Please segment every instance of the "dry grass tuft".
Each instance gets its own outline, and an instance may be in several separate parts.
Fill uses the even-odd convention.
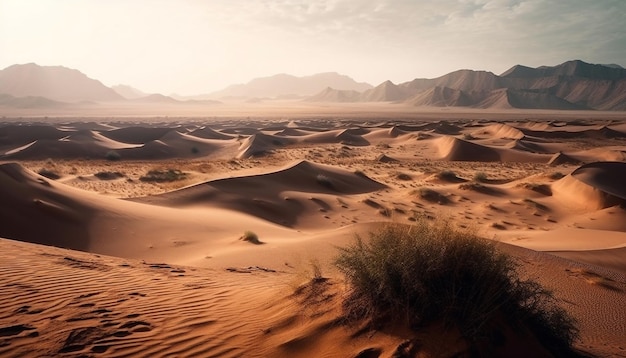
[[[257,234],[251,231],[245,231],[244,234],[238,239],[244,241],[249,242],[256,245],[264,244],[259,238]]]
[[[425,200],[431,202],[437,203],[443,205],[450,203],[450,200],[444,195],[431,188],[425,187],[421,187],[413,192],[413,194],[417,194],[420,198]]]

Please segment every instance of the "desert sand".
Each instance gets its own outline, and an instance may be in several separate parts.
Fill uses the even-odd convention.
[[[0,127],[0,238],[0,356],[15,357],[47,356],[330,357],[390,357],[415,332],[386,330],[364,333],[338,323],[345,284],[332,263],[340,247],[387,221],[409,224],[419,218],[448,218],[461,227],[472,228],[518,259],[522,276],[535,279],[554,293],[560,305],[577,319],[581,334],[574,348],[601,357],[626,357],[626,122],[619,113],[514,111],[494,112],[384,112],[365,115],[363,109],[335,114],[336,108],[317,116],[309,112],[294,115],[286,110],[269,117],[228,116],[217,118],[132,118],[5,118]],[[462,356],[467,353],[454,334],[441,327],[430,327],[417,335],[424,344],[420,357]],[[301,295],[307,282],[320,274],[327,279],[322,295]],[[247,230],[257,234],[257,244],[239,239]]]

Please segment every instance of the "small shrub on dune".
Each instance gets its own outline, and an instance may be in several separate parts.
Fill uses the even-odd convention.
[[[431,202],[437,203],[442,205],[447,204],[451,201],[444,195],[431,188],[426,187],[422,187],[412,192],[412,194],[418,195],[422,199]]]
[[[167,169],[165,170],[151,170],[145,175],[138,179],[144,182],[160,182],[158,183],[167,182],[171,182],[185,179],[187,178],[187,174],[177,169]]]
[[[474,174],[473,180],[476,182],[486,182],[487,180],[487,174],[483,172],[478,172]]]
[[[553,172],[548,175],[548,179],[549,178],[553,180],[557,180],[562,178],[566,175],[560,172]]]
[[[110,161],[118,161],[121,159],[121,155],[116,151],[112,150],[105,154],[105,158]]]
[[[436,177],[441,180],[454,182],[459,181],[459,179],[457,175],[454,171],[448,170],[444,170],[438,173],[437,173]]]
[[[124,174],[120,172],[102,171],[103,172],[98,172],[94,174],[94,176],[101,180],[113,180],[124,177]]]
[[[334,184],[331,178],[323,174],[320,174],[316,175],[316,182],[320,185],[328,189],[334,190],[335,188]]]
[[[44,168],[40,170],[39,169],[38,174],[49,179],[56,180],[61,178],[61,175],[57,172],[53,170]]]
[[[240,240],[252,243],[252,244],[259,245],[264,243],[262,242],[261,242],[257,234],[251,231],[245,231],[244,234],[238,239]]]
[[[569,349],[578,334],[572,318],[556,304],[553,296],[534,281],[519,279],[515,261],[509,256],[497,250],[495,243],[478,237],[473,232],[456,230],[449,222],[438,220],[434,224],[419,218],[415,225],[389,224],[370,234],[370,238],[367,242],[358,236],[351,246],[341,248],[335,264],[345,276],[349,289],[343,305],[346,322],[368,321],[375,327],[381,327],[389,322],[404,323],[413,329],[441,321],[448,327],[456,327],[471,345],[488,340],[499,320],[505,319],[511,327],[524,327],[531,330],[542,344],[558,356]]]

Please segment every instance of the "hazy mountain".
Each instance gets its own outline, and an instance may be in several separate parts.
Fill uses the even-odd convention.
[[[8,94],[4,94],[0,93],[0,106],[16,108],[42,108],[61,107],[67,105],[67,103],[60,102],[37,96],[16,97]]]
[[[311,76],[298,77],[286,74],[278,74],[273,76],[253,79],[246,84],[239,84],[230,86],[218,92],[211,93],[208,97],[215,98],[237,97],[242,98],[265,97],[282,97],[291,95],[300,96],[310,96],[318,93],[330,87],[337,90],[357,91],[361,92],[373,87],[370,84],[357,82],[347,76],[332,72],[316,74]]]
[[[626,110],[626,69],[614,64],[607,65],[589,64],[577,59],[554,66],[541,66],[536,68],[520,65],[514,66],[500,75],[484,71],[458,70],[437,78],[429,79],[420,78],[398,84],[386,81],[375,87],[365,83],[359,83],[347,76],[331,72],[302,77],[280,74],[274,76],[254,79],[246,84],[234,85],[213,94],[187,97],[171,97],[158,94],[147,94],[129,86],[121,85],[110,88],[76,70],[58,66],[41,66],[34,64],[14,65],[0,71],[0,106],[16,108],[48,108],[66,106],[79,102],[83,103],[123,101],[145,105],[156,104],[185,104],[212,105],[221,103],[207,99],[228,97],[266,99],[307,97],[307,101],[324,102],[390,102],[418,106],[459,106],[479,108],[570,109]]]
[[[361,93],[357,91],[353,90],[339,90],[329,87],[315,95],[308,98],[307,97],[307,101],[316,102],[354,102],[359,100]]]
[[[364,91],[358,98],[354,95],[354,101],[379,102],[402,102],[416,106],[463,106],[481,108],[564,109],[626,110],[626,69],[616,65],[597,65],[575,60],[555,66],[544,66],[533,68],[521,65],[514,66],[499,76],[487,71],[459,70],[434,79],[417,79],[396,85],[388,80],[372,89]],[[321,98],[321,94],[317,94],[314,98]],[[325,97],[332,102],[332,96]]]
[[[74,102],[83,101],[114,101],[123,100],[123,97],[97,80],[91,79],[79,71],[59,66],[40,66],[33,63],[20,65],[13,65],[0,71],[0,92],[16,97],[44,97],[56,101]]]
[[[130,86],[126,85],[119,84],[111,87],[116,93],[123,97],[127,99],[135,99],[145,97],[150,95],[137,89]]]
[[[392,82],[388,80],[373,88],[364,92],[361,98],[362,101],[375,102],[393,102],[403,100],[408,97],[408,92],[402,88]]]

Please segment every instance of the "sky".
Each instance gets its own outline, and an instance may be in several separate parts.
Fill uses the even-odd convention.
[[[44,66],[60,65],[78,70],[108,85],[127,84],[149,93],[190,95],[213,92],[232,84],[245,83],[254,78],[283,73],[301,76],[324,72],[339,72],[360,81],[376,85],[388,80],[399,83],[418,78],[434,78],[459,69],[487,70],[499,74],[516,64],[531,66],[554,65],[574,59],[603,64],[616,63],[626,67],[626,0],[282,0],[0,0],[0,69],[16,64],[33,62]]]

